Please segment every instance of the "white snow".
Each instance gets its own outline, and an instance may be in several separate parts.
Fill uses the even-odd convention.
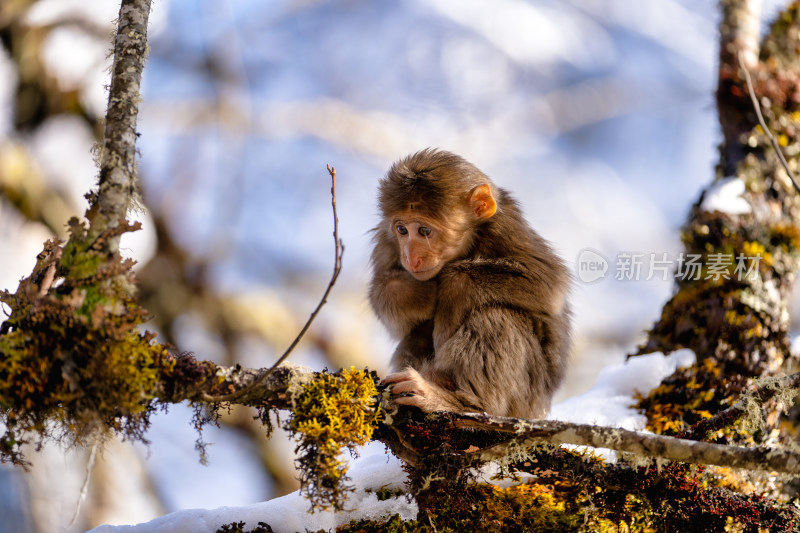
[[[800,335],[797,335],[792,338],[790,347],[790,351],[792,355],[796,356],[800,355]]]
[[[276,533],[290,533],[308,530],[333,529],[352,520],[371,519],[385,519],[397,513],[405,520],[415,519],[417,512],[416,503],[404,497],[394,497],[380,502],[374,492],[380,489],[402,489],[407,477],[398,459],[384,450],[383,444],[373,442],[362,448],[359,458],[351,461],[350,475],[355,491],[348,500],[348,511],[338,513],[324,512],[309,513],[309,502],[297,492],[265,502],[239,507],[223,507],[211,510],[195,509],[178,511],[138,525],[130,526],[114,526],[106,525],[93,529],[90,533],[213,533],[223,524],[245,520],[249,529],[261,522],[269,524]],[[636,391],[647,392],[656,386],[676,369],[694,363],[694,353],[689,350],[680,350],[667,356],[657,353],[636,357],[622,364],[607,368],[601,372],[595,385],[585,393],[561,402],[552,408],[550,417],[559,420],[619,427],[635,430],[644,429],[645,418],[632,408]]]
[[[745,193],[745,185],[743,181],[734,176],[724,178],[716,183],[706,191],[701,207],[705,211],[717,211],[733,215],[738,215],[750,213],[752,209],[751,205],[741,196]]]
[[[232,522],[245,521],[248,528],[255,527],[259,521],[268,523],[276,533],[289,533],[308,530],[331,529],[355,519],[385,519],[399,513],[404,520],[414,519],[417,514],[416,504],[402,496],[379,501],[375,492],[381,489],[401,489],[406,479],[399,460],[386,452],[382,443],[371,443],[361,449],[359,458],[352,461],[348,474],[355,489],[347,503],[349,510],[338,513],[330,511],[320,511],[309,513],[309,502],[298,492],[264,502],[240,507],[223,507],[211,510],[197,509],[183,510],[166,515],[146,523],[132,526],[112,526],[106,525],[93,529],[93,533],[213,533],[221,526]]]
[[[601,371],[594,386],[585,393],[565,400],[553,406],[550,413],[552,419],[588,424],[619,427],[632,430],[644,429],[645,417],[632,407],[636,392],[646,393],[656,387],[663,378],[673,373],[676,369],[690,365],[695,361],[695,355],[691,350],[685,349],[674,352],[667,356],[657,353],[634,357],[623,364],[607,367]]]

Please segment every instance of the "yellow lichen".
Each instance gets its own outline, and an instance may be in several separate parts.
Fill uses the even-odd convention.
[[[300,469],[302,491],[310,498],[313,508],[327,509],[332,506],[341,510],[347,492],[352,489],[345,485],[348,464],[340,457],[344,448],[354,453],[359,445],[366,444],[371,438],[375,427],[381,416],[374,376],[366,371],[361,371],[351,368],[335,373],[322,373],[314,380],[303,384],[293,397],[293,408],[288,427],[297,438],[298,465]]]
[[[646,397],[640,396],[637,406],[644,410],[648,420],[646,428],[658,434],[676,435],[701,420],[709,418],[722,407],[730,404],[732,399],[723,393],[721,389],[714,385],[720,379],[721,369],[714,360],[707,358],[700,362],[680,371],[680,379],[667,383],[663,383],[651,391]]]

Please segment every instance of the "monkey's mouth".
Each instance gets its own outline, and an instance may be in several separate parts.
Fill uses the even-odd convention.
[[[416,279],[420,281],[426,281],[432,278],[437,275],[441,268],[440,264],[437,264],[429,268],[414,271],[408,270],[411,275]]]

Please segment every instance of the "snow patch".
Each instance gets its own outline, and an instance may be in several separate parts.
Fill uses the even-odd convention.
[[[633,408],[636,392],[646,393],[659,385],[663,379],[673,373],[676,369],[688,366],[695,362],[695,355],[691,350],[683,349],[674,352],[667,356],[661,353],[655,353],[634,357],[620,365],[611,366],[602,370],[594,386],[585,393],[565,400],[553,406],[550,413],[551,419],[587,424],[625,428],[631,430],[642,430],[645,426],[645,417]]]
[[[745,192],[745,185],[742,180],[734,176],[722,179],[711,186],[705,193],[701,208],[705,211],[716,211],[733,215],[740,215],[749,213],[753,210],[751,206],[742,196]]]
[[[106,525],[93,529],[90,533],[213,533],[223,525],[233,522],[245,521],[248,529],[255,527],[259,521],[268,523],[276,533],[290,533],[307,530],[332,529],[351,521],[365,519],[384,520],[397,513],[405,520],[415,519],[418,511],[416,503],[402,496],[379,501],[376,492],[380,490],[402,489],[407,478],[399,459],[386,452],[383,444],[373,442],[362,448],[358,459],[351,461],[350,476],[355,489],[347,501],[348,510],[338,513],[331,511],[320,511],[309,513],[309,503],[298,491],[266,502],[244,506],[224,507],[212,510],[198,509],[182,510],[158,518],[149,522],[130,526],[116,526]]]

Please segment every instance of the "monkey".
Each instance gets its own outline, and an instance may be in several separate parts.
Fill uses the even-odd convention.
[[[543,418],[549,410],[552,396],[563,379],[571,346],[571,315],[568,299],[571,277],[566,266],[546,241],[527,224],[515,198],[464,158],[444,150],[428,148],[396,161],[379,184],[378,203],[382,220],[373,230],[372,275],[368,292],[370,306],[392,336],[399,341],[391,359],[392,372],[382,382],[390,385],[393,403],[414,406],[426,411],[484,412],[496,416]]]

